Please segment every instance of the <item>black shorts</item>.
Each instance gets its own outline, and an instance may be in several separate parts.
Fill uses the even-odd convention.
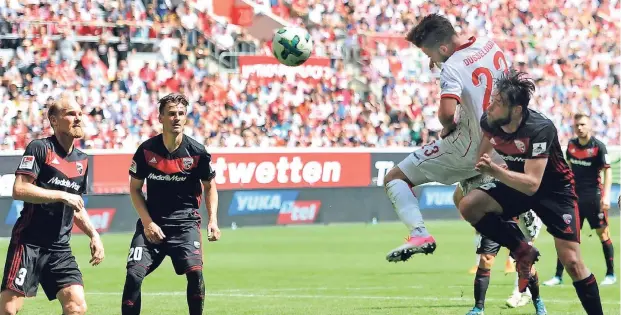
[[[488,254],[496,256],[499,251],[501,246],[497,243],[484,235],[481,235],[481,237],[479,243],[477,247],[476,254]]]
[[[148,274],[154,271],[162,262],[166,255],[170,257],[176,273],[180,275],[193,270],[201,270],[203,265],[201,233],[199,227],[162,228],[165,238],[161,244],[154,244],[149,242],[144,235],[144,231],[141,226],[136,231],[131,242],[129,253],[127,260],[127,269],[134,268],[144,268]]]
[[[578,203],[579,212],[580,216],[580,227],[582,228],[584,225],[584,220],[586,219],[590,225],[591,229],[603,228],[608,226],[608,214],[606,211],[602,211],[601,206],[601,195],[596,195],[594,196],[579,196]]]
[[[491,239],[482,234],[481,233],[481,238],[477,247],[476,254],[487,254],[496,256],[499,251],[501,247],[500,244],[497,243]],[[507,222],[512,225],[512,227],[518,230],[520,230],[519,226],[518,225],[515,221],[511,220]]]
[[[547,231],[556,238],[580,243],[580,236],[579,217],[577,199],[571,186],[566,187],[563,191],[555,192],[540,192],[533,196],[529,196],[518,191],[498,181],[476,188],[486,193],[496,201],[503,208],[503,217],[508,220],[521,214],[531,209],[536,213],[547,227]]]
[[[1,289],[3,291],[8,289],[24,295],[28,297],[36,296],[39,283],[50,301],[56,299],[56,294],[63,288],[73,285],[83,285],[82,275],[78,267],[76,260],[71,251],[50,251],[47,249],[32,245],[11,243],[8,249]]]

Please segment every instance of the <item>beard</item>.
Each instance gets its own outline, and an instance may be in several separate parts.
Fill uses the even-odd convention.
[[[77,127],[71,127],[68,133],[72,138],[76,139],[80,139],[84,137],[84,131],[81,125]]]
[[[512,121],[512,113],[510,112],[506,117],[494,120],[495,121],[490,121],[490,126],[493,128],[499,128],[508,124]]]

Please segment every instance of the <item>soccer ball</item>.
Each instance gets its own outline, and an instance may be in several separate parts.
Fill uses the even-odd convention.
[[[272,50],[274,55],[280,63],[291,67],[302,65],[310,57],[313,47],[313,43],[310,34],[305,29],[292,27],[286,27],[279,29],[275,32],[272,43]]]

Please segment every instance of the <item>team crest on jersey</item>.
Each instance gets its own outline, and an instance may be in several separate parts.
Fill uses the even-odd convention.
[[[200,242],[198,241],[194,241],[194,245],[196,248],[200,248]]]
[[[194,161],[195,160],[191,157],[185,157],[182,159],[184,170],[188,170],[192,168]]]
[[[587,152],[589,156],[593,156],[594,153],[594,149],[593,148],[589,148],[588,147]]]
[[[568,214],[563,214],[562,217],[564,221],[566,224],[570,224],[572,219],[572,215]]]
[[[524,143],[520,140],[514,140],[514,142],[517,148],[521,153],[525,153],[526,151],[526,147]]]
[[[76,169],[77,167],[78,174],[83,175],[84,169],[82,164],[78,162],[76,164]]]
[[[603,220],[605,215],[603,215],[605,214],[600,212],[598,215],[598,218],[601,220]]]

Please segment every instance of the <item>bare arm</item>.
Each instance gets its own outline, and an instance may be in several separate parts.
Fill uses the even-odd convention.
[[[604,175],[603,179],[604,183],[603,182],[602,200],[604,203],[609,205],[610,199],[611,190],[612,182],[612,169],[608,166],[604,171]]]
[[[443,127],[447,130],[453,130],[456,126],[454,119],[456,109],[458,102],[455,98],[447,97],[442,97],[440,101],[440,105],[438,111],[438,117]]]
[[[536,159],[527,159],[524,166],[524,173],[520,173],[504,169],[497,164],[493,164],[491,170],[490,175],[510,187],[530,196],[534,195],[539,189],[548,160],[548,158],[540,158]]]
[[[146,226],[153,222],[148,212],[146,205],[146,201],[142,193],[142,188],[145,180],[141,180],[131,177],[130,182],[130,195],[132,203],[144,226]]]
[[[42,204],[49,203],[64,202],[66,198],[65,197],[66,192],[55,190],[47,189],[39,187],[34,184],[34,178],[30,176],[21,174],[17,174],[14,183],[12,195],[13,199],[35,204]]]
[[[84,211],[81,211],[75,212],[74,219],[74,223],[77,225],[79,229],[85,233],[89,238],[99,237],[99,233],[97,232],[95,228],[90,221],[89,217],[87,212],[83,210]]]
[[[217,216],[218,198],[218,194],[215,181],[215,178],[208,181],[202,181],[204,188],[205,200],[205,204],[207,209],[208,217],[208,224],[212,223],[217,224]]]
[[[484,133],[479,147],[478,155],[479,159],[484,154],[491,154],[492,150],[493,150],[493,146],[490,140],[489,136]]]

